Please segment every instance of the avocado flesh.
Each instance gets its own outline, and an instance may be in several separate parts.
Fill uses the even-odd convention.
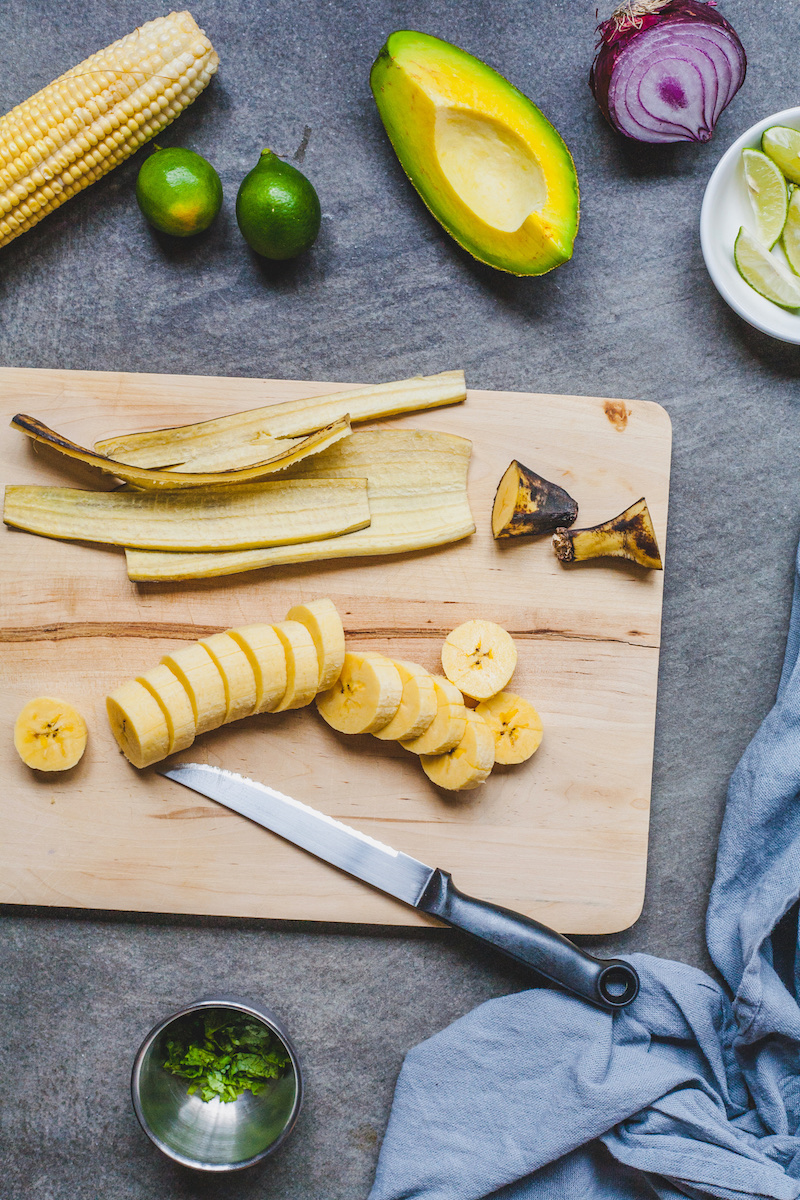
[[[370,82],[383,123],[403,168],[429,209],[461,246],[486,264],[519,275],[539,275],[570,259],[578,224],[578,183],[571,155],[555,129],[527,98],[490,67],[451,44],[422,33],[402,30],[391,35],[373,65]]]

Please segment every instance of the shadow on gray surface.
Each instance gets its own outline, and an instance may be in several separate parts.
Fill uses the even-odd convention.
[[[698,146],[690,142],[661,145],[639,142],[625,137],[609,127],[601,118],[603,128],[597,131],[598,136],[606,136],[617,167],[621,174],[633,180],[690,178],[695,174]]]
[[[779,341],[763,333],[750,325],[725,305],[727,322],[735,336],[741,339],[748,351],[774,376],[781,379],[797,379],[800,375],[800,345]],[[724,303],[720,297],[720,304]]]

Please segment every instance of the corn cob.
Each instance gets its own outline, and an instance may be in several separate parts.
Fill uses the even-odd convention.
[[[76,66],[0,119],[0,247],[5,245],[63,203],[123,161],[178,116],[205,88],[218,67],[218,55],[189,12],[175,13],[151,21]]]

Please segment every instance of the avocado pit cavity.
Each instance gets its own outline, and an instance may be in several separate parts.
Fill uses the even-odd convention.
[[[435,150],[443,174],[463,203],[479,218],[495,229],[509,233],[517,231],[532,212],[539,212],[547,201],[547,185],[539,162],[517,134],[491,117],[452,107],[437,107],[434,131]]]

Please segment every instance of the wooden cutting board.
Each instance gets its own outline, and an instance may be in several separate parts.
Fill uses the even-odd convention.
[[[179,759],[214,763],[256,777],[427,862],[451,870],[459,887],[573,933],[608,933],[628,927],[640,913],[644,893],[663,576],[616,560],[561,567],[547,538],[497,545],[490,535],[490,510],[498,479],[513,457],[567,488],[580,503],[579,526],[606,520],[645,494],[665,551],[671,435],[668,414],[654,403],[473,390],[466,403],[385,423],[461,434],[474,440],[468,491],[478,531],[468,541],[411,555],[291,566],[191,584],[133,585],[126,577],[123,551],[44,539],[2,527],[0,557],[0,768],[0,902],[95,908],[397,924],[426,923],[413,910],[355,881],[245,820],[149,771],[136,772],[119,753],[105,719],[104,696],[122,681],[156,664],[167,650],[231,625],[283,619],[290,605],[327,594],[340,606],[350,647],[381,651],[437,669],[442,639],[455,625],[472,618],[491,618],[512,632],[520,653],[512,688],[535,702],[546,728],[540,751],[523,766],[496,768],[485,787],[460,795],[437,791],[408,752],[377,739],[337,735],[311,709],[248,719],[205,736]],[[0,458],[3,482],[95,486],[94,473],[36,446],[7,426],[15,411],[28,412],[85,446],[106,435],[185,422],[353,385],[202,377],[1,369]],[[84,712],[91,734],[84,760],[64,776],[30,772],[13,749],[13,720],[26,701],[40,694],[62,695]]]

